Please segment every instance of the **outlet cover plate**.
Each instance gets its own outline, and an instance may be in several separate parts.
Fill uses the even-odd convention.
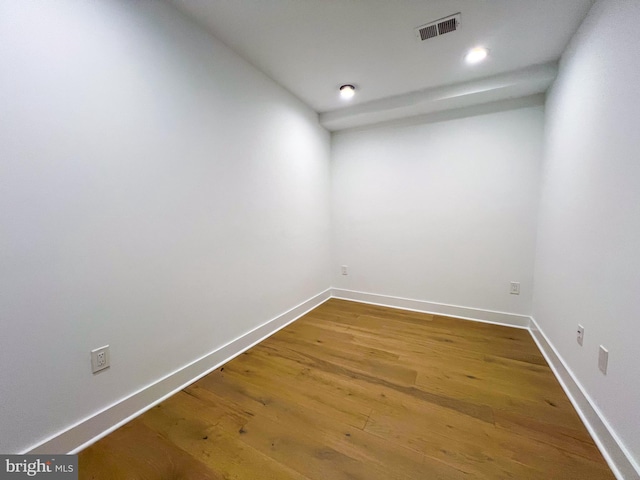
[[[109,344],[91,351],[91,359],[92,373],[96,373],[106,369],[110,367],[110,363]]]

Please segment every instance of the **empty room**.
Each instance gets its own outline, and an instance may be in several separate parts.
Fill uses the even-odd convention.
[[[163,479],[640,479],[640,226],[640,29],[640,1],[624,0],[0,0],[0,478]]]

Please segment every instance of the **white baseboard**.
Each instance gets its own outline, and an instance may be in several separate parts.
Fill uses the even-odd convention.
[[[23,453],[44,454],[76,453],[90,445],[174,394],[270,336],[329,299],[331,289],[327,289],[284,313],[268,321],[218,349],[189,364],[103,410],[83,420]]]
[[[466,307],[385,295],[333,288],[332,297],[351,301],[389,307],[418,312],[448,316],[470,320],[518,328],[529,328],[530,316]]]
[[[586,392],[532,317],[528,316],[438,303],[412,299],[333,288],[331,297],[357,302],[425,313],[443,315],[512,327],[528,329],[535,342],[600,450],[611,469],[618,480],[640,480],[640,468]]]
[[[356,302],[453,317],[529,330],[535,342],[618,480],[640,480],[640,469],[599,410],[532,317],[522,315],[377,294],[333,288],[320,293],[273,319],[268,321],[216,350],[174,372],[103,410],[83,420],[22,453],[43,454],[76,453],[90,445],[174,394],[280,330],[331,298],[337,298]]]
[[[634,461],[631,455],[624,446],[611,427],[557,351],[553,345],[539,327],[535,319],[531,317],[529,330],[533,338],[568,397],[618,480],[640,480],[640,468]]]

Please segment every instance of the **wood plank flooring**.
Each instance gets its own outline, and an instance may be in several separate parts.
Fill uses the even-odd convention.
[[[332,299],[270,338],[195,383],[80,453],[79,461],[80,479],[278,479],[330,480],[449,479],[614,479],[612,474],[527,331],[443,317],[384,308]]]

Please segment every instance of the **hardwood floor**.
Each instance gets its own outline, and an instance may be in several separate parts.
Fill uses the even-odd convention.
[[[443,317],[384,308],[332,299],[301,319],[80,453],[80,479],[316,479],[321,480],[364,479],[613,479],[612,474],[527,331]]]

